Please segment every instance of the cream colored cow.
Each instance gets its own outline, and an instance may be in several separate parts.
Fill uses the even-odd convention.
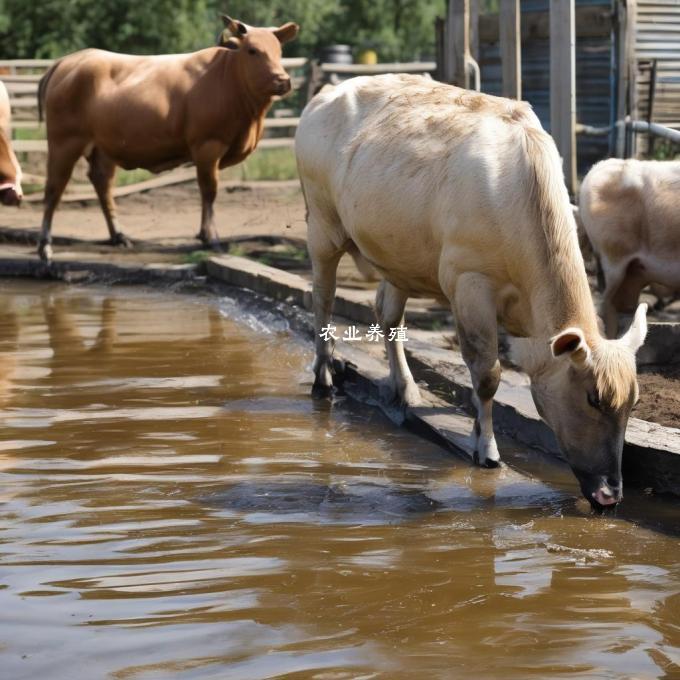
[[[527,104],[462,90],[416,76],[388,75],[352,79],[316,96],[303,112],[296,136],[296,155],[308,210],[308,243],[313,265],[313,290],[316,331],[315,389],[330,390],[332,344],[321,337],[321,329],[329,324],[339,258],[355,248],[383,276],[376,302],[378,319],[383,329],[400,325],[408,296],[446,297],[453,308],[463,355],[471,373],[478,410],[474,435],[479,463],[493,467],[500,460],[492,426],[492,400],[499,383],[497,319],[513,335],[525,339],[515,343],[515,355],[531,377],[533,397],[540,413],[552,428],[589,501],[595,506],[612,505],[621,499],[621,459],[625,426],[637,393],[635,354],[646,334],[645,306],[641,306],[629,333],[619,341],[608,341],[600,335],[557,150]],[[386,342],[395,397],[409,405],[419,402],[418,389],[408,368],[403,343]]]
[[[11,145],[11,111],[9,95],[4,83],[0,80],[0,203],[7,205],[19,205],[23,196],[21,184],[22,174],[21,169]]]
[[[641,289],[650,284],[659,284],[673,291],[680,291],[680,162],[668,162],[610,159],[596,164],[584,178],[579,195],[579,217],[590,242],[600,262],[605,282],[601,312],[608,337],[613,337],[618,333],[618,312],[634,311]]]

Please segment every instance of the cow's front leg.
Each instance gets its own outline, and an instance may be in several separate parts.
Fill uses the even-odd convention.
[[[485,276],[477,273],[466,273],[457,277],[453,294],[453,310],[456,320],[456,327],[462,354],[471,375],[473,386],[473,398],[477,412],[474,428],[475,452],[476,461],[481,465],[487,467],[495,467],[499,464],[500,458],[493,430],[492,412],[493,398],[499,385],[501,370],[498,357],[497,314],[495,294],[491,281]]]
[[[391,329],[403,326],[405,305],[408,297],[406,293],[383,279],[379,286],[376,297],[376,315],[385,335],[385,345],[390,368],[390,380],[394,399],[407,406],[416,406],[421,402],[419,390],[414,380],[407,363],[403,342],[390,339],[389,333]]]
[[[210,142],[201,146],[194,155],[194,159],[197,170],[197,176],[201,197],[201,220],[200,229],[197,237],[205,246],[212,245],[214,249],[219,249],[219,240],[214,224],[214,202],[216,197],[219,177],[219,160],[223,150],[222,146],[215,142]]]
[[[315,210],[310,210],[308,216],[308,245],[313,271],[312,298],[314,317],[315,339],[315,356],[313,371],[315,376],[312,393],[318,396],[328,396],[332,389],[332,355],[334,347],[334,328],[330,323],[336,287],[336,275],[338,264],[343,252],[325,237],[320,217],[315,217]]]
[[[47,174],[44,199],[45,204],[38,250],[38,254],[43,261],[50,262],[52,258],[51,233],[53,216],[66,186],[71,176],[74,166],[82,152],[83,146],[80,140],[69,140],[60,146],[48,140]]]

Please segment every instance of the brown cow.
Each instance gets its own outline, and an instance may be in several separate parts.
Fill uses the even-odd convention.
[[[264,118],[275,97],[287,94],[291,89],[291,81],[281,65],[282,44],[295,38],[300,27],[293,23],[287,23],[277,28],[255,28],[223,16],[225,27],[218,46],[187,54],[152,56],[130,56],[92,49],[77,52],[58,61],[40,81],[39,102],[47,121],[48,159],[45,205],[39,253],[46,260],[51,257],[51,225],[54,212],[77,160],[84,155],[89,163],[89,175],[100,201],[113,244],[128,244],[117,225],[111,188],[116,166],[128,169],[142,168],[156,173],[189,162],[195,163],[202,202],[202,212],[199,238],[206,243],[216,240],[213,213],[219,169],[239,163],[253,151],[262,135]]]
[[[10,124],[11,120],[11,113],[9,97],[5,86],[0,80],[0,203],[7,205],[19,205],[23,196],[21,185],[22,174],[20,166],[14,153],[10,142],[11,136]]]

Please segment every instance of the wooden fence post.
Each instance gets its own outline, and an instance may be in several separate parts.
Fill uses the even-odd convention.
[[[519,0],[501,0],[499,19],[499,32],[502,73],[502,92],[503,96],[516,99],[521,99],[521,17]]]
[[[572,197],[576,190],[576,141],[575,128],[576,112],[575,89],[575,17],[574,0],[550,0],[550,110],[551,132],[562,158],[566,184]]]
[[[465,88],[470,88],[472,82],[471,77],[471,70],[475,76],[474,87],[478,89],[479,85],[479,69],[477,63],[479,48],[479,0],[448,0],[446,20],[443,29],[443,37],[438,60],[438,74],[441,80]]]
[[[451,83],[465,88],[469,87],[469,76],[466,69],[465,56],[469,49],[470,40],[469,21],[469,0],[449,0],[444,35],[444,57],[442,70],[445,82]]]

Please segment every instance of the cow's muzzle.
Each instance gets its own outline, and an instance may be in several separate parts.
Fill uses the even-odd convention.
[[[289,93],[292,89],[292,85],[290,77],[286,75],[287,76],[278,77],[275,81],[275,94],[279,96],[283,96]]]
[[[6,206],[16,206],[20,205],[22,198],[22,193],[20,189],[17,189],[17,186],[11,183],[0,184],[0,203]]]
[[[622,487],[622,483],[620,479],[615,478],[602,475],[595,475],[573,470],[580,483],[581,489],[584,496],[595,510],[602,511],[606,508],[620,503],[623,498]]]

